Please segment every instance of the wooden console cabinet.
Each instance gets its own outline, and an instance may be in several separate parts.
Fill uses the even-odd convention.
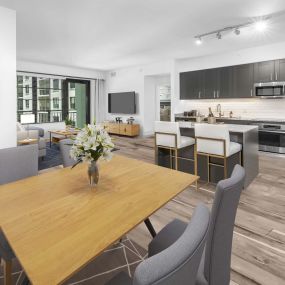
[[[140,132],[140,125],[136,124],[117,123],[105,123],[104,125],[108,133],[112,134],[121,135],[132,137],[138,136]]]

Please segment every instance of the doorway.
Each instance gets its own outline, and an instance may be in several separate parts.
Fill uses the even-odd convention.
[[[90,123],[90,81],[73,79],[67,79],[65,82],[65,88],[67,96],[65,96],[64,108],[63,109],[65,117],[64,118],[68,117],[72,121],[74,126],[78,128],[83,128],[85,125]]]

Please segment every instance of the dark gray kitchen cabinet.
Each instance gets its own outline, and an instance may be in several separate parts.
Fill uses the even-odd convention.
[[[236,98],[249,98],[253,97],[253,93],[254,75],[254,68],[253,64],[245,64],[241,65],[233,66],[233,97]]]
[[[216,99],[218,95],[220,78],[220,68],[216,68],[212,69],[206,69],[204,75],[204,97],[202,98],[209,99]]]
[[[180,73],[180,98],[181,100],[190,99],[191,87],[191,83],[188,79],[190,76],[189,72],[183,72],[185,73]]]
[[[277,80],[276,78],[277,74],[275,68],[275,61],[271,60],[272,61],[266,61],[262,62],[254,63],[254,82],[257,83],[263,83],[275,81]]]
[[[233,67],[231,66],[227,67],[225,67],[219,68],[219,87],[217,93],[217,98],[233,98]]]
[[[203,98],[204,88],[204,71],[200,70],[202,71],[198,71],[186,72],[180,73],[180,99],[184,100],[191,99],[201,99]]]
[[[275,63],[275,75],[276,81],[285,81],[285,59],[279,59],[281,60],[276,60]]]

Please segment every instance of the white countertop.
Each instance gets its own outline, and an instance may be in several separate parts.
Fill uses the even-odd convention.
[[[253,130],[258,129],[258,126],[252,125],[247,125],[229,124],[221,124],[228,127],[230,132],[246,133],[247,132]],[[196,123],[192,122],[179,122],[180,129],[181,128],[194,128],[194,127]]]

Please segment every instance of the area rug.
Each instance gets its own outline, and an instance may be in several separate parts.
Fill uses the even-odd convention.
[[[95,260],[91,262],[87,265],[80,271],[70,278],[64,285],[103,285],[107,282],[117,274],[122,271],[126,272],[129,276],[133,276],[135,269],[140,262],[147,256],[146,250],[141,247],[126,237],[125,237],[122,242],[118,242],[106,250],[99,256]],[[14,259],[13,264],[13,283],[11,284],[17,285],[21,283],[25,275],[18,261]],[[4,284],[3,279],[3,272],[1,267],[0,275],[0,285]]]

